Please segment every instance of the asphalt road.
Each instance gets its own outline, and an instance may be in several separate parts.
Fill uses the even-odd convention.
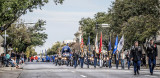
[[[93,65],[92,67],[91,65],[89,70],[86,65],[85,65],[83,69],[82,70],[79,66],[77,69],[75,69],[72,67],[68,67],[64,65],[65,66],[55,66],[54,64],[50,63],[26,63],[26,65],[24,66],[22,71],[18,78],[159,78],[160,76],[160,72],[159,70],[155,70],[154,75],[150,75],[149,70],[147,69],[141,69],[140,71],[140,75],[133,75],[133,69],[129,70],[125,69],[126,70],[123,70],[119,68],[118,70],[113,67],[112,69],[104,68],[99,68],[99,67],[95,69],[94,70]]]

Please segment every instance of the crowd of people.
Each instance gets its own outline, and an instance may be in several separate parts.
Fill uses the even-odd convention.
[[[105,64],[110,68],[112,68],[113,59],[115,58],[115,61],[114,59],[116,66],[117,70],[118,69],[120,62],[121,64],[121,68],[123,69],[125,68],[125,64],[127,64],[129,70],[130,68],[130,66],[133,65],[134,71],[134,75],[140,74],[139,70],[140,70],[141,65],[146,66],[146,58],[144,57],[147,57],[149,68],[151,75],[153,75],[153,71],[156,65],[156,59],[158,54],[157,49],[157,47],[153,40],[150,40],[150,41],[146,48],[146,54],[142,54],[142,47],[140,46],[139,45],[138,41],[135,41],[134,46],[132,46],[130,50],[127,51],[127,54],[124,53],[124,51],[120,51],[119,53],[118,49],[115,54],[111,53],[105,56],[106,55],[101,55],[96,53],[95,50],[97,49],[93,50],[93,60],[94,58],[93,62],[94,62],[93,66],[96,68],[97,65],[102,66]],[[78,51],[73,49],[71,54],[73,55],[71,56],[73,59],[73,65],[75,69],[79,64],[82,69],[83,67],[83,63],[86,63],[88,68],[89,68],[90,62],[91,61],[90,57],[89,52],[83,53],[85,52],[78,52]],[[108,57],[108,61],[104,61],[105,59],[103,58]],[[70,59],[69,62],[71,62]]]
[[[0,57],[1,59],[1,63],[3,67],[9,67],[11,64],[11,67],[15,67],[18,68],[19,66],[19,64],[23,64],[26,60],[27,58],[25,54],[23,53],[7,52],[6,54],[4,53],[2,53]]]

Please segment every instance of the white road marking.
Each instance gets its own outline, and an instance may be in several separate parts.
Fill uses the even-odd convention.
[[[146,75],[145,76],[151,77],[155,77],[157,76]]]
[[[131,72],[129,71],[123,71],[126,72]]]
[[[76,71],[71,71],[73,73]]]
[[[81,75],[80,76],[85,78],[87,76]]]

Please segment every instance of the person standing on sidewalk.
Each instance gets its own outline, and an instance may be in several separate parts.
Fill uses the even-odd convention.
[[[10,59],[10,55],[8,51],[6,55],[7,63],[6,67],[10,67],[8,66]]]
[[[139,75],[140,66],[141,64],[142,50],[140,46],[138,45],[138,41],[135,41],[135,43],[133,47],[132,45],[131,54],[131,59],[133,60],[134,70],[134,75],[138,74]]]
[[[157,50],[157,46],[153,43],[153,40],[150,40],[150,43],[147,48],[147,54],[149,65],[149,67],[151,75],[153,75],[153,71],[156,65],[156,59],[158,54]]]
[[[2,56],[2,64],[7,67],[8,67],[7,64],[7,59],[5,53],[3,53]]]
[[[17,67],[19,65],[20,57],[20,53],[17,53],[16,55],[16,59]]]
[[[121,53],[121,65],[122,69],[124,69],[125,61],[124,62],[125,58],[125,55],[123,50]]]

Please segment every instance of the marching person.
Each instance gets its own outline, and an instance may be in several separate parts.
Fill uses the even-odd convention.
[[[81,51],[80,56],[81,54],[80,61],[81,68],[83,68],[84,58],[84,53],[85,52]]]
[[[132,45],[131,54],[131,59],[133,60],[134,70],[134,75],[138,74],[139,76],[140,65],[141,61],[142,51],[141,47],[138,45],[138,41],[135,41],[135,43],[133,47]]]
[[[130,52],[128,50],[127,57],[128,69],[130,69]]]
[[[78,54],[75,52],[75,48],[73,51],[73,56],[74,64],[74,68],[78,67],[77,66]]]
[[[150,40],[150,43],[147,48],[147,54],[149,65],[151,75],[153,75],[153,71],[155,66],[156,66],[156,59],[158,54],[157,50],[157,46],[153,43],[153,40]]]
[[[109,52],[109,68],[113,67],[112,66],[112,54],[113,53]]]
[[[116,69],[118,69],[119,61],[119,53],[117,49],[116,56]]]
[[[94,63],[94,68],[96,68],[97,62],[97,58],[98,56],[96,52],[96,47],[94,51],[93,49],[93,51]]]
[[[125,55],[123,50],[121,53],[121,68],[124,69],[124,68],[125,60],[124,62],[125,58]]]

